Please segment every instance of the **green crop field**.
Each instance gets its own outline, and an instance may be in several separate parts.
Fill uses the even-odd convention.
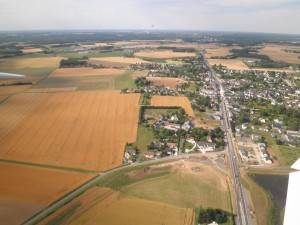
[[[133,79],[130,72],[125,72],[124,74],[119,76],[115,77],[114,81],[114,85],[115,89],[119,90],[129,88],[134,88],[136,87]]]
[[[133,184],[123,188],[121,190],[124,194],[146,199],[151,200],[163,202],[174,205],[182,207],[196,208],[201,206],[204,207],[209,207],[220,208],[231,212],[230,204],[228,201],[228,192],[222,192],[215,186],[208,182],[200,179],[192,175],[186,174],[176,173],[171,173],[165,176],[151,179],[147,179]]]
[[[150,144],[154,137],[154,135],[153,131],[151,127],[147,127],[143,125],[139,125],[137,135],[137,139],[134,145],[140,150],[140,155],[143,155],[147,150],[148,145]]]

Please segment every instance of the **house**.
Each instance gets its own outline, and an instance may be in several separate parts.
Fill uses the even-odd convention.
[[[148,151],[144,154],[145,158],[150,159],[151,159],[155,158],[156,154],[154,153],[156,152]]]
[[[211,223],[207,225],[217,225],[219,224],[214,221]]]
[[[248,124],[247,123],[243,123],[241,126],[242,130],[246,130],[248,126]]]
[[[261,138],[261,136],[256,134],[252,134],[251,137],[252,141],[255,141],[256,142],[260,140]]]
[[[197,142],[197,146],[198,148],[202,153],[211,152],[215,150],[216,146],[214,143],[204,142]]]
[[[175,122],[177,122],[179,120],[177,116],[178,115],[172,115],[170,119],[170,121]]]
[[[187,121],[182,125],[182,129],[187,131],[191,129],[192,127],[192,123],[189,121]]]
[[[249,159],[249,152],[248,151],[244,149],[240,149],[239,152],[240,156],[243,161],[248,161]]]
[[[180,125],[178,124],[168,124],[164,126],[162,126],[166,129],[171,130],[176,132],[177,131],[180,129]]]
[[[177,144],[173,143],[167,143],[167,147],[168,149],[167,153],[168,155],[172,155],[177,156],[178,154],[178,149]]]
[[[258,118],[259,122],[264,123],[266,123],[266,120],[263,118],[259,118],[259,120]]]

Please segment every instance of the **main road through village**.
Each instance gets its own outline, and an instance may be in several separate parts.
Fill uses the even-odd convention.
[[[203,55],[204,60],[210,71],[211,78],[214,83],[215,91],[220,94],[221,102],[220,108],[223,118],[223,127],[226,135],[227,143],[227,147],[228,159],[230,166],[235,193],[236,209],[237,210],[236,223],[238,225],[252,225],[250,215],[250,211],[248,203],[241,182],[240,171],[235,149],[235,141],[233,137],[231,125],[229,120],[229,116],[230,116],[225,93],[222,84],[216,75],[215,71],[213,69],[205,59]]]

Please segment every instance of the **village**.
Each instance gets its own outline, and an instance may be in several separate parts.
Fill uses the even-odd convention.
[[[126,148],[124,159],[124,163],[131,163],[140,158],[145,159],[156,159],[168,156],[178,156],[179,154],[200,152],[204,154],[207,152],[220,151],[224,150],[224,134],[220,126],[213,129],[206,129],[199,127],[195,123],[195,118],[191,118],[182,108],[166,107],[154,107],[149,105],[151,97],[155,95],[170,96],[184,96],[188,98],[192,107],[194,112],[204,112],[207,110],[214,112],[211,116],[213,120],[221,121],[222,117],[218,111],[219,108],[218,101],[219,95],[214,91],[213,83],[209,75],[208,69],[199,55],[199,57],[184,59],[185,63],[181,65],[159,64],[155,63],[151,64],[135,64],[131,66],[131,70],[149,70],[147,77],[139,77],[135,79],[136,89],[126,90],[125,93],[136,92],[141,93],[149,99],[144,106],[141,124],[153,130],[154,138],[148,146],[142,157],[136,157],[142,152],[130,143]],[[184,81],[179,84],[172,87],[155,83],[150,80],[155,77],[166,78],[179,78]],[[159,113],[153,113],[156,109]]]
[[[239,154],[244,163],[255,165],[269,165],[274,162],[274,158],[268,149],[271,145],[276,145],[287,146],[292,150],[300,146],[300,117],[299,112],[300,102],[299,98],[300,92],[295,83],[295,79],[287,73],[283,72],[253,71],[244,71],[230,70],[220,65],[215,65],[214,68],[216,70],[225,90],[230,111],[230,117],[235,133],[235,137],[238,144]]]

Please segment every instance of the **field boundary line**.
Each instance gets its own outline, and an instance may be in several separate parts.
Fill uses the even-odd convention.
[[[19,165],[35,167],[49,169],[61,170],[70,172],[87,173],[99,173],[99,171],[89,170],[78,168],[68,167],[58,166],[46,164],[41,164],[29,162],[15,160],[3,159],[0,158],[0,162],[14,164],[19,164]]]

